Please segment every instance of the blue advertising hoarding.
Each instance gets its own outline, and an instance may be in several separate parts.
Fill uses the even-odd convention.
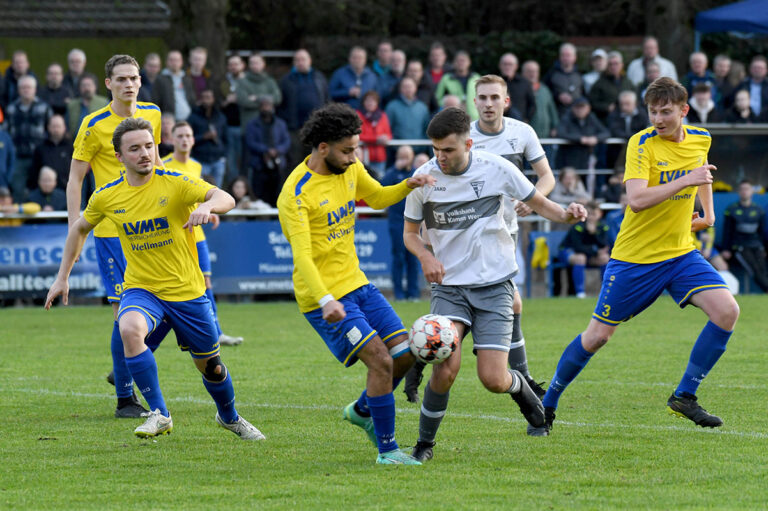
[[[24,225],[16,227],[0,227],[0,297],[6,298],[25,297],[45,297],[58,272],[68,228],[66,223],[58,224]],[[104,296],[104,291],[98,267],[93,236],[89,235],[84,246],[80,259],[74,266],[69,282],[71,294],[86,296]]]

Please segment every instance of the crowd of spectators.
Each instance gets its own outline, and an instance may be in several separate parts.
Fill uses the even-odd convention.
[[[305,48],[295,51],[291,69],[281,77],[271,75],[265,57],[255,51],[244,60],[238,53],[227,57],[225,77],[215,80],[209,69],[207,49],[196,46],[187,55],[172,49],[163,57],[155,52],[145,56],[141,70],[142,84],[138,100],[156,103],[163,112],[163,155],[170,151],[167,132],[176,120],[187,120],[197,138],[192,156],[202,164],[204,174],[219,186],[237,185],[242,204],[252,207],[274,206],[283,179],[310,151],[299,142],[298,131],[313,110],[330,101],[345,102],[357,110],[363,122],[363,158],[377,179],[396,168],[397,146],[387,145],[392,140],[423,140],[429,119],[441,108],[458,105],[477,120],[473,85],[483,73],[496,73],[505,79],[511,100],[507,115],[530,124],[540,138],[559,137],[572,144],[546,146],[547,154],[561,177],[552,196],[568,199],[618,201],[621,185],[614,176],[598,181],[593,198],[578,175],[586,168],[621,168],[623,159],[623,146],[603,143],[610,137],[626,138],[649,125],[643,98],[648,84],[659,76],[679,77],[690,93],[689,124],[768,122],[768,65],[765,57],[757,54],[746,66],[720,54],[711,61],[703,52],[692,53],[685,71],[660,55],[657,40],[648,36],[642,44],[642,55],[626,64],[621,52],[597,48],[589,56],[589,69],[579,70],[577,48],[569,43],[562,44],[556,62],[520,61],[512,52],[500,55],[497,69],[474,69],[470,52],[458,51],[450,57],[441,43],[432,43],[426,62],[414,59],[388,41],[381,41],[372,56],[364,47],[351,47],[346,65],[326,73],[314,67],[311,54]],[[15,203],[36,202],[43,209],[64,209],[59,192],[66,188],[73,141],[84,116],[109,104],[100,76],[88,72],[86,54],[77,48],[70,51],[65,65],[49,62],[42,82],[33,74],[26,52],[14,51],[9,68],[0,81],[0,188],[9,189]],[[429,147],[416,145],[408,149],[414,154],[429,153]]]

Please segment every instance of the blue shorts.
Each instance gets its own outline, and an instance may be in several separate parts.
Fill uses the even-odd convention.
[[[601,290],[593,318],[603,323],[614,326],[637,315],[650,306],[666,289],[681,308],[686,306],[692,295],[702,291],[717,288],[728,288],[723,279],[711,265],[703,258],[697,249],[688,253],[669,260],[651,264],[635,264],[611,259],[606,267]]]
[[[151,334],[161,320],[166,320],[174,330],[179,347],[184,351],[189,351],[193,358],[206,358],[217,355],[219,351],[218,335],[210,302],[205,295],[192,300],[177,302],[161,300],[145,289],[131,288],[124,291],[118,315],[118,321],[125,312],[133,310],[140,312],[144,316]]]
[[[107,298],[110,303],[119,303],[121,299],[126,262],[119,239],[118,237],[94,237],[98,265],[101,275]]]
[[[322,307],[303,314],[322,338],[335,357],[348,368],[357,361],[356,353],[378,334],[385,343],[399,335],[407,334],[405,327],[389,303],[375,286],[371,284],[366,284],[339,299],[346,311],[346,316],[342,321],[335,323],[328,323],[322,317]],[[393,354],[393,358],[402,355],[408,350],[407,346]]]
[[[210,277],[212,273],[211,270],[211,265],[209,252],[207,242],[205,239],[196,243],[198,258],[199,266],[204,276]]]

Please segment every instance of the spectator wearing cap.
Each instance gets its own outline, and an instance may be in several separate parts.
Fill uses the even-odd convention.
[[[643,42],[642,56],[631,61],[627,69],[627,76],[636,88],[646,79],[646,70],[648,63],[653,62],[659,65],[659,70],[660,76],[665,76],[677,80],[678,74],[675,66],[671,61],[660,56],[659,53],[658,40],[652,36],[647,36]]]
[[[585,93],[589,94],[591,88],[605,70],[607,66],[607,54],[605,50],[601,48],[597,48],[592,53],[590,59],[591,71],[586,73],[582,77],[583,85]]]
[[[695,125],[717,123],[725,122],[725,115],[717,106],[712,97],[712,91],[710,87],[707,83],[699,83],[693,87],[692,95],[689,100],[689,104],[690,108],[686,117],[687,123]]]
[[[595,146],[611,136],[608,130],[591,111],[591,107],[587,98],[579,97],[574,100],[572,106],[561,118],[557,130],[558,136],[573,143],[560,146],[558,153],[558,167],[571,166],[577,169],[589,169],[589,160]]]
[[[623,91],[635,91],[634,86],[624,74],[623,58],[620,52],[613,51],[608,54],[607,61],[607,68],[601,75],[592,88],[588,97],[594,113],[602,123],[606,124],[608,116],[617,106],[619,93]]]
[[[350,51],[347,65],[336,70],[333,74],[329,83],[330,96],[333,101],[345,103],[357,110],[361,108],[361,99],[368,91],[376,90],[378,83],[377,75],[366,66],[367,60],[367,53],[365,49],[359,46],[353,46]]]
[[[48,66],[46,73],[46,84],[38,90],[38,97],[43,101],[50,105],[54,114],[62,115],[66,115],[67,105],[68,100],[75,94],[63,82],[64,75],[62,66],[57,63],[53,63]]]
[[[576,67],[576,61],[577,57],[576,48],[572,43],[565,43],[560,46],[558,59],[544,78],[544,82],[550,89],[554,97],[559,114],[561,116],[568,112],[570,107],[576,98],[583,96],[583,84],[581,76]]]
[[[707,69],[708,65],[708,57],[702,52],[693,52],[689,58],[689,70],[684,78],[682,83],[687,89],[689,96],[693,94],[694,87],[699,84],[707,84],[714,95],[716,91],[716,80],[714,75],[711,71]]]
[[[40,205],[42,211],[66,211],[67,208],[65,191],[57,187],[57,174],[55,170],[49,167],[45,166],[40,169],[36,188],[31,191],[28,196],[27,201],[36,203]]]
[[[510,106],[509,110],[516,109],[522,117],[521,120],[527,123],[534,117],[536,109],[536,102],[531,83],[524,77],[518,73],[519,63],[517,56],[512,53],[506,53],[500,57],[499,68],[502,78],[506,81],[508,94],[510,98]],[[508,113],[508,116],[513,116]]]

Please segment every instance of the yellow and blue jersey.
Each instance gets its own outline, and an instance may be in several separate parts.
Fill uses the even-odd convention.
[[[611,255],[613,259],[632,263],[645,264],[669,260],[694,250],[691,234],[691,219],[698,187],[692,186],[684,189],[661,203],[637,213],[627,208]],[[632,136],[628,142],[626,154],[625,182],[631,179],[646,179],[649,187],[665,184],[684,176],[695,168],[702,166],[707,162],[707,155],[711,142],[709,131],[700,128],[684,125],[685,139],[679,143],[662,139],[652,127],[639,132]]]
[[[279,196],[277,204],[282,231],[292,247],[294,260],[293,282],[295,295],[301,312],[307,312],[318,308],[320,299],[329,294],[338,299],[369,282],[360,267],[354,244],[355,216],[355,200],[364,199],[371,207],[382,208],[401,201],[410,191],[404,181],[396,185],[384,187],[369,175],[362,164],[358,161],[347,168],[346,172],[340,175],[323,175],[313,172],[304,160],[288,177]]]
[[[127,265],[124,276],[123,289],[144,289],[165,301],[185,301],[200,297],[205,291],[205,283],[198,264],[198,258],[193,234],[181,227],[188,221],[191,205],[204,201],[207,192],[215,187],[202,180],[191,178],[175,171],[155,168],[148,182],[141,186],[130,186],[123,175],[93,192],[83,216],[90,224],[97,225],[103,220],[107,220],[118,233]]]
[[[198,161],[191,158],[188,158],[187,162],[183,163],[174,158],[172,153],[162,158],[163,162],[168,169],[177,170],[190,177],[197,179],[201,179],[202,173],[202,166]],[[194,228],[195,240],[197,242],[206,241],[204,232],[201,226],[197,226]],[[190,208],[190,213],[195,209],[196,205]]]
[[[90,163],[94,176],[96,190],[121,177],[124,170],[122,165],[116,157],[112,139],[115,129],[125,118],[117,115],[112,109],[110,104],[85,117],[78,131],[74,144],[73,159]],[[151,103],[139,102],[133,117],[145,119],[151,123],[156,144],[160,144],[161,130],[161,112],[158,106]],[[118,233],[110,222],[105,222],[94,229],[94,236],[101,237],[117,237]]]

